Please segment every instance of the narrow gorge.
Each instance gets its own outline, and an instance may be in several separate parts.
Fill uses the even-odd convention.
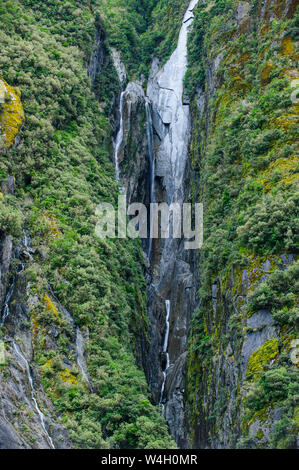
[[[68,1],[4,0],[0,8],[0,39],[4,53],[0,60],[0,395],[0,449],[291,449],[299,447],[298,316],[298,144],[298,9],[294,0],[257,0],[250,2],[234,0],[115,0]],[[129,223],[136,215],[138,203],[147,208],[147,237],[98,238],[99,204],[116,209],[125,195]],[[203,206],[203,243],[200,249],[190,249],[177,230],[178,211],[182,215],[186,203]],[[150,207],[157,205],[173,208],[167,228],[171,237],[154,237]],[[114,224],[121,234],[121,221],[116,217]],[[200,214],[196,212],[191,215],[193,226]]]

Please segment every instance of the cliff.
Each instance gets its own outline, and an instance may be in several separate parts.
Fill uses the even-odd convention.
[[[296,259],[296,221],[297,187],[296,126],[298,122],[298,102],[292,98],[293,83],[298,78],[294,11],[296,2],[217,2],[201,3],[196,12],[192,37],[189,46],[190,67],[185,82],[188,93],[192,94],[193,135],[191,150],[194,178],[198,174],[200,185],[194,189],[205,205],[205,237],[199,263],[200,289],[200,305],[192,320],[187,373],[187,415],[194,447],[295,447],[298,433],[298,404],[295,399],[298,375],[298,360],[294,360],[298,323],[295,279],[298,266]]]
[[[0,153],[0,384],[0,448],[196,448],[298,448],[298,337],[297,186],[298,69],[296,1],[289,0],[256,0],[250,3],[233,0],[144,0],[46,1],[18,0],[1,5],[0,105],[1,146]],[[98,203],[109,203],[116,207],[119,194],[126,194],[128,203],[166,203],[202,202],[204,211],[204,242],[201,250],[187,250],[182,239],[98,239],[95,233]]]

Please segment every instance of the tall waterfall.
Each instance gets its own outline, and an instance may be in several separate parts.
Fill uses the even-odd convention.
[[[123,141],[124,132],[123,125],[123,120],[124,102],[124,98],[125,92],[124,90],[121,94],[120,99],[120,104],[119,108],[120,116],[120,123],[119,130],[117,134],[115,146],[114,160],[115,162],[115,173],[116,181],[118,182],[120,178],[119,161],[119,154]]]
[[[160,152],[163,153],[168,160],[169,171],[165,178],[166,185],[168,186],[168,197],[173,200],[179,200],[182,196],[182,190],[184,173],[189,144],[190,116],[189,106],[183,102],[183,82],[187,67],[187,44],[189,29],[194,17],[193,11],[199,0],[192,0],[189,5],[184,17],[179,36],[177,48],[162,69],[156,73],[153,70],[149,81],[147,94],[151,101],[154,109],[158,114],[162,126],[167,128],[161,129],[162,139],[161,148]]]
[[[170,365],[168,349],[169,334],[170,328],[170,300],[166,300],[165,302],[166,310],[166,322],[165,320],[166,325],[165,332],[163,348],[163,353],[165,354],[166,358],[165,367],[163,371],[163,380],[161,388],[160,401],[160,405],[162,405],[163,401],[163,396],[165,388],[166,381],[167,375],[167,371]]]
[[[159,252],[160,260],[153,268],[151,282],[148,288],[148,296],[151,300],[149,306],[149,317],[152,325],[149,356],[152,363],[149,367],[149,382],[157,400],[159,400],[172,433],[179,445],[187,446],[184,424],[184,371],[187,354],[188,335],[191,315],[195,307],[196,283],[188,254],[184,250],[184,245],[179,239],[169,238],[161,241]],[[191,132],[191,123],[189,103],[184,96],[184,79],[187,69],[187,48],[188,36],[194,17],[193,11],[199,0],[191,0],[184,16],[176,49],[164,66],[159,70],[159,60],[154,58],[147,89],[147,96],[151,104],[154,130],[159,137],[159,144],[155,150],[155,202],[177,203],[182,207],[185,197],[185,181]],[[160,337],[159,332],[160,325],[159,316],[161,300],[166,301],[166,334],[160,350],[166,355],[166,369],[161,363],[160,354],[156,347]],[[157,369],[161,372],[160,387],[157,387]],[[172,328],[169,332],[169,325],[170,301],[171,307]],[[165,391],[166,377],[169,385]],[[173,227],[170,219],[170,233]]]
[[[46,428],[45,419],[45,417],[38,405],[35,396],[36,391],[35,390],[29,364],[27,360],[23,354],[22,353],[18,345],[13,341],[13,347],[14,351],[21,362],[25,367],[26,372],[30,386],[31,390],[31,397],[34,404],[36,410],[39,416],[41,425],[44,432],[47,438],[49,444],[52,449],[56,449],[55,448],[54,444]]]
[[[147,136],[148,148],[149,170],[149,189],[150,187],[149,196],[149,202],[154,204],[155,200],[155,175],[154,154],[153,131],[152,113],[151,106],[149,100],[146,100],[145,107],[146,107],[147,125]],[[152,249],[152,239],[150,236],[149,240],[148,253],[148,258],[150,261]]]

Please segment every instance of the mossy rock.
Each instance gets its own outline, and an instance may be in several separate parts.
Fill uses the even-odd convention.
[[[1,106],[0,111],[0,119],[1,141],[3,146],[8,149],[14,144],[17,135],[20,129],[23,124],[25,119],[23,107],[20,97],[20,91],[16,87],[16,89],[9,85],[0,77],[0,102]]]
[[[279,351],[278,348],[278,339],[274,338],[265,342],[263,346],[256,351],[250,356],[246,375],[251,378],[258,376],[265,368],[265,367],[269,362],[277,357]]]

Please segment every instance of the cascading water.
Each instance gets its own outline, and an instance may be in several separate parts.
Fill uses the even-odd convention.
[[[35,390],[33,380],[31,373],[29,364],[27,360],[16,343],[13,340],[13,348],[16,354],[21,361],[25,367],[26,372],[30,386],[31,390],[31,397],[34,404],[36,410],[39,416],[42,428],[47,438],[47,440],[49,444],[52,449],[56,449],[55,448],[54,444],[46,428],[45,421],[45,417],[38,405],[35,396],[36,391]]]
[[[1,323],[3,326],[7,319],[10,314],[10,309],[9,305],[15,289],[16,283],[20,275],[24,271],[25,267],[24,262],[21,262],[21,268],[13,278],[11,285],[8,291],[5,299],[3,311],[1,319]],[[24,228],[23,232],[24,236],[19,247],[17,251],[19,252],[19,256],[24,255],[28,256],[29,259],[33,259],[30,253],[31,248],[30,247],[31,241],[29,236],[26,230]]]
[[[149,189],[150,187],[149,196],[149,202],[154,204],[155,200],[155,175],[154,154],[153,131],[152,113],[151,106],[149,100],[146,100],[145,107],[146,107],[147,125],[147,136],[148,148],[149,170]],[[153,238],[149,237],[148,256],[149,261],[151,257],[152,247],[152,239]]]
[[[13,279],[12,283],[6,296],[5,301],[3,312],[1,320],[1,324],[3,325],[10,314],[10,309],[9,307],[11,298],[14,292],[16,280],[16,275]]]
[[[166,324],[164,340],[163,347],[163,352],[165,355],[166,359],[165,363],[165,367],[163,371],[163,380],[161,388],[160,400],[160,404],[161,406],[163,401],[163,397],[166,381],[167,375],[167,371],[170,365],[168,349],[169,334],[170,328],[170,300],[166,300],[165,302],[166,312]]]
[[[165,182],[168,187],[168,197],[174,200],[182,198],[183,180],[185,167],[188,151],[189,141],[190,113],[189,106],[183,102],[183,82],[187,68],[187,44],[189,29],[194,17],[193,11],[199,0],[192,0],[189,5],[184,17],[179,36],[177,48],[163,68],[152,76],[149,81],[147,93],[154,109],[157,113],[161,122],[161,129],[162,139],[160,152],[167,156],[170,171],[165,176]]]
[[[149,353],[151,364],[148,365],[148,380],[156,399],[160,401],[171,431],[179,446],[187,446],[184,427],[184,371],[187,354],[188,335],[191,317],[196,305],[196,280],[191,266],[192,258],[186,252],[182,241],[172,237],[161,241],[159,252],[159,261],[153,266],[151,281],[148,287],[148,296],[150,300],[148,312],[151,323],[151,333]],[[199,0],[191,0],[184,16],[176,49],[163,67],[159,70],[159,61],[154,59],[147,89],[147,97],[151,104],[154,130],[159,138],[159,144],[155,149],[155,202],[165,202],[169,205],[175,202],[182,209],[186,195],[184,182],[186,177],[188,155],[191,132],[191,119],[189,102],[184,95],[184,79],[187,69],[187,50],[188,36],[194,17],[193,11]],[[171,332],[167,331],[167,340],[172,366],[168,368],[169,362],[165,348],[165,338],[161,348],[166,356],[168,371],[163,370],[162,385],[158,386],[157,375],[161,368],[160,356],[158,348],[160,323],[159,316],[161,301],[171,293],[171,304],[172,327]],[[169,222],[170,233],[173,232],[173,216]],[[165,391],[166,377],[169,385]]]
[[[120,178],[119,161],[119,154],[123,141],[124,133],[123,124],[123,120],[124,100],[125,92],[124,90],[121,94],[120,99],[120,104],[119,108],[120,116],[120,123],[119,130],[117,134],[115,146],[114,160],[115,162],[115,173],[116,181],[118,182]]]

